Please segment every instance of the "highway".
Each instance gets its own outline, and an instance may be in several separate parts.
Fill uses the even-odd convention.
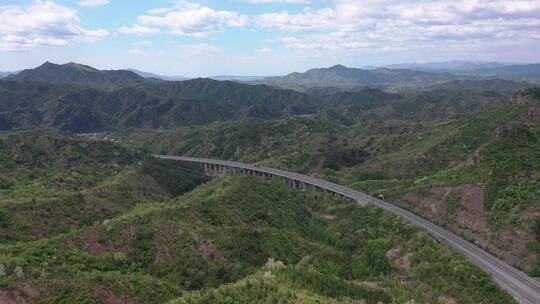
[[[467,257],[476,265],[491,275],[495,282],[515,298],[519,303],[528,304],[540,304],[540,283],[535,279],[518,270],[473,244],[455,234],[412,213],[382,200],[373,197],[359,191],[326,181],[297,173],[237,162],[199,158],[176,156],[153,155],[157,158],[167,160],[172,160],[221,166],[240,169],[277,176],[314,186],[352,199],[362,204],[371,204],[401,217],[417,226],[426,230],[436,237]]]

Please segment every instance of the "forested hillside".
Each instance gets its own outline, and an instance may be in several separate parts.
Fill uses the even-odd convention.
[[[35,128],[49,128],[69,132],[83,133],[108,131],[127,127],[148,128],[171,128],[189,125],[200,125],[217,121],[237,119],[248,117],[269,118],[287,115],[300,115],[313,113],[320,110],[322,106],[318,98],[289,90],[283,90],[261,85],[254,86],[232,82],[223,82],[207,79],[198,79],[181,82],[156,82],[142,79],[140,84],[116,86],[116,80],[106,77],[100,85],[87,86],[86,79],[63,83],[59,81],[24,81],[0,80],[0,130]],[[41,71],[25,71],[12,78],[20,79],[28,73],[37,74]],[[75,68],[61,66],[62,70]],[[44,79],[51,79],[44,74]]]
[[[363,87],[369,87],[414,86],[430,84],[458,79],[458,77],[448,73],[435,73],[420,71],[416,71],[405,69],[392,69],[380,68],[373,70],[367,70],[355,68],[349,68],[342,65],[337,65],[327,68],[313,69],[309,70],[304,73],[294,73],[281,77],[272,77],[257,81],[255,83],[262,83],[284,88],[305,91],[316,89],[331,88],[336,88],[344,90],[356,90]]]
[[[372,207],[358,207],[355,203],[320,193],[289,190],[280,179],[267,182],[252,177],[218,178],[208,182],[196,167],[148,159],[141,154],[110,143],[90,141],[48,133],[23,132],[2,135],[1,158],[6,165],[0,196],[2,215],[0,258],[0,301],[22,303],[216,303],[226,302],[241,303],[263,302],[304,303],[309,300],[330,303],[403,303],[413,300],[423,303],[473,302],[478,303],[511,303],[512,299],[467,261],[427,235],[398,219]]]
[[[340,110],[311,117],[270,120],[254,120],[216,124],[198,128],[188,128],[159,132],[130,130],[111,135],[129,145],[142,146],[155,153],[198,156],[237,160],[313,174],[376,195],[382,195],[391,201],[414,211],[476,242],[510,263],[535,275],[539,273],[538,229],[539,225],[540,199],[536,190],[538,170],[536,164],[540,159],[538,105],[535,90],[529,90],[506,100],[487,95],[484,90],[468,100],[452,96],[435,104],[420,96],[413,99],[390,99],[374,107],[364,98],[365,102],[346,105]]]
[[[202,79],[175,82],[147,79],[126,72],[103,71],[76,64],[59,65],[47,64],[0,81],[0,284],[0,302],[18,303],[388,303],[512,303],[512,299],[483,273],[429,235],[375,208],[365,207],[321,193],[289,190],[280,180],[266,181],[245,177],[208,179],[199,167],[148,158],[151,153],[182,155],[242,161],[312,175],[355,188],[410,210],[458,234],[534,276],[540,276],[540,179],[540,93],[525,82],[496,79],[445,79],[399,70],[378,76],[392,85],[372,87],[308,87],[301,92],[262,85]],[[356,77],[359,71],[336,68]]]
[[[132,72],[125,70],[114,70],[106,71],[98,70],[89,66],[75,63],[71,63],[60,65],[47,62],[42,65],[34,69],[28,69],[6,77],[11,80],[30,82],[38,82],[56,84],[62,84],[86,86],[91,87],[107,89],[113,89],[127,86],[140,84],[145,81],[142,77]]]

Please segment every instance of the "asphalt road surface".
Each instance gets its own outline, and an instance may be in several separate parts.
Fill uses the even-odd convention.
[[[256,172],[265,173],[290,179],[306,183],[328,191],[333,192],[352,199],[362,204],[371,204],[399,216],[431,233],[436,238],[446,243],[459,252],[463,254],[479,267],[490,274],[494,280],[504,289],[512,295],[519,303],[528,304],[540,304],[540,283],[535,279],[516,269],[471,243],[449,231],[426,220],[410,212],[379,199],[370,196],[362,192],[319,179],[308,176],[286,171],[236,162],[187,157],[154,155],[156,157],[161,159],[191,162],[203,164],[213,164],[249,170]]]

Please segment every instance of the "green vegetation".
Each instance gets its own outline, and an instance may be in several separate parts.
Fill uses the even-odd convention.
[[[136,74],[125,70],[111,71],[103,71],[95,69],[91,67],[75,63],[70,63],[62,65],[58,65],[48,62],[34,69],[25,70],[11,76],[7,77],[12,80],[32,82],[40,82],[62,84],[77,85],[91,87],[110,89],[121,88],[119,87],[137,85],[143,83],[144,79]]]
[[[341,110],[309,117],[300,117],[269,120],[246,120],[179,129],[172,131],[152,131],[130,130],[108,135],[134,146],[143,146],[157,153],[200,156],[213,158],[238,160],[311,174],[386,198],[425,216],[480,244],[496,254],[507,257],[508,262],[535,274],[534,266],[539,260],[533,227],[540,210],[540,198],[535,186],[538,182],[539,142],[540,126],[520,113],[529,113],[528,107],[535,106],[534,101],[516,108],[516,102],[493,102],[492,98],[473,100],[472,96],[487,95],[481,90],[469,96],[470,100],[457,104],[451,95],[440,92],[449,99],[436,102],[426,97],[416,97],[414,102],[408,99],[391,101],[382,107],[366,108],[359,112],[363,115],[355,122],[347,104]],[[516,246],[507,245],[508,238],[524,243]],[[462,214],[467,211],[476,217],[469,220]],[[421,200],[430,205],[417,205]],[[432,116],[433,110],[443,112]],[[478,224],[471,227],[472,220]],[[434,203],[441,207],[433,208]]]
[[[449,74],[407,70],[392,70],[383,68],[374,70],[366,70],[355,68],[349,68],[339,65],[328,68],[313,69],[303,73],[294,73],[281,77],[272,77],[256,82],[301,91],[306,91],[315,89],[334,88],[345,90],[354,90],[364,86],[417,85],[422,85],[444,81],[453,80],[456,76]]]
[[[111,143],[89,141],[47,133],[23,133],[2,135],[2,142],[27,143],[25,150],[41,157],[24,157],[25,162],[18,162],[16,145],[4,145],[3,158],[13,160],[10,179],[25,193],[5,191],[2,219],[16,220],[19,225],[9,224],[1,229],[9,232],[0,247],[0,301],[9,294],[40,303],[96,303],[121,301],[165,303],[173,300],[179,303],[246,303],[257,301],[292,303],[404,303],[408,301],[435,302],[445,298],[465,303],[510,303],[511,298],[491,283],[488,277],[465,260],[428,236],[398,219],[372,207],[359,207],[353,202],[316,192],[302,192],[288,189],[279,178],[267,183],[251,176],[215,179],[182,195],[196,185],[194,181],[205,182],[199,169],[172,162],[150,160]],[[34,173],[38,182],[49,186],[49,204],[40,205],[39,187],[26,187],[27,180],[16,177]],[[74,181],[70,188],[63,187],[60,180],[50,178],[74,167],[81,173],[81,183]],[[62,151],[77,151],[72,159],[65,159]],[[56,206],[80,206],[60,213]],[[84,204],[70,200],[81,192]],[[36,202],[25,202],[23,198],[37,196]],[[106,178],[89,178],[97,174],[111,174]],[[79,220],[87,213],[93,222]],[[47,212],[35,213],[41,208],[49,208]],[[66,225],[66,229],[45,228]],[[117,150],[127,154],[110,153]]]
[[[540,88],[536,87],[537,88],[532,88],[528,89],[525,91],[525,95],[527,95],[533,97],[537,99],[540,99]]]
[[[9,130],[0,136],[0,303],[20,299],[34,303],[412,303],[512,303],[512,299],[473,265],[426,234],[377,209],[363,206],[322,193],[289,190],[280,179],[267,181],[246,177],[208,179],[197,166],[148,158],[150,152],[235,160],[302,172],[356,188],[409,209],[457,233],[532,274],[540,276],[540,168],[540,114],[538,88],[513,95],[528,84],[496,79],[435,83],[450,75],[399,70],[360,71],[339,66],[271,80],[310,94],[264,86],[200,79],[182,82],[148,81],[126,71],[101,71],[75,64],[46,65],[0,82],[0,129]],[[111,131],[77,136],[57,134],[58,130],[76,133]],[[389,91],[357,87],[377,83]],[[47,131],[12,131],[44,127]]]
[[[105,142],[82,141],[80,138],[61,136],[51,133],[20,132],[0,136],[0,159],[3,165],[0,169],[0,220],[0,240],[6,243],[35,240],[64,233],[78,227],[83,227],[118,215],[140,204],[150,203],[167,199],[175,195],[189,191],[205,180],[200,169],[183,166],[176,166],[174,174],[161,169],[153,160],[145,160],[143,155],[128,150],[120,146]],[[171,184],[167,184],[166,178],[177,176],[182,171],[182,178],[176,178]]]
[[[217,121],[238,119],[248,117],[269,118],[287,115],[298,115],[314,113],[323,107],[320,100],[302,93],[260,85],[255,86],[231,82],[221,82],[208,79],[197,79],[181,82],[174,82],[147,80],[129,71],[102,71],[75,64],[58,65],[47,63],[35,69],[24,71],[6,80],[0,80],[0,130],[21,129],[42,127],[53,128],[67,132],[81,133],[98,132],[130,127],[147,128],[172,128],[191,125],[200,125]]]

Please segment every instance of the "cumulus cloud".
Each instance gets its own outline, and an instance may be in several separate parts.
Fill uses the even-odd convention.
[[[274,52],[274,50],[270,48],[261,48],[263,49],[259,49],[258,52],[261,53],[266,54],[270,54]]]
[[[309,0],[248,0],[249,3],[259,4],[262,3],[278,3],[297,4],[311,4],[311,1]]]
[[[82,6],[99,6],[108,4],[111,1],[109,0],[81,0],[77,2],[79,3],[78,4]]]
[[[137,18],[138,25],[148,27],[158,27],[166,29],[171,34],[194,37],[205,37],[212,33],[218,32],[228,28],[237,28],[244,27],[248,22],[248,17],[235,11],[215,10],[197,3],[185,1],[179,1],[174,9],[164,9],[162,8],[150,10],[148,15],[142,15]]]
[[[128,49],[128,54],[133,55],[144,55],[145,53],[145,52],[139,49],[130,49],[129,51]]]
[[[451,43],[481,41],[491,44],[498,41],[504,45],[511,39],[529,41],[540,34],[540,0],[523,0],[438,0],[434,1],[420,0],[399,1],[395,0],[335,0],[333,6],[314,10],[307,9],[299,13],[282,12],[262,14],[253,18],[260,29],[276,29],[283,32],[302,33],[295,36],[290,36],[280,39],[289,47],[301,50],[347,50],[362,49],[390,51],[407,49],[411,43],[420,46],[433,46],[442,43]]]
[[[155,9],[151,9],[147,12],[150,14],[162,14],[167,13],[173,10],[174,9],[168,8],[153,8]]]
[[[333,8],[325,8],[314,11],[308,11],[297,14],[292,14],[285,11],[278,13],[269,13],[260,15],[255,18],[258,25],[263,28],[276,28],[282,31],[309,31],[329,29],[334,29],[339,25],[338,16]]]
[[[95,40],[106,36],[110,33],[103,29],[91,30],[84,29],[80,25],[80,20],[75,10],[62,6],[50,1],[37,0],[27,6],[12,5],[0,6],[0,50],[7,51],[27,51],[40,46],[67,46],[75,42],[87,40]]]
[[[157,34],[161,32],[159,28],[154,28],[138,25],[136,24],[130,27],[124,26],[118,29],[119,32],[125,34],[146,35],[153,34]]]
[[[320,3],[326,3],[326,7],[312,8],[307,5],[316,1],[304,0],[241,0],[255,4],[272,3],[307,4],[302,11],[285,11],[269,12],[250,16],[231,10],[219,10],[191,1],[177,1],[173,7],[157,7],[138,17],[134,25],[120,28],[119,32],[139,35],[164,33],[203,38],[211,34],[231,28],[251,27],[250,29],[260,31],[270,30],[283,32],[283,37],[273,39],[289,48],[307,52],[331,51],[376,52],[399,52],[423,49],[463,49],[486,48],[508,45],[508,41],[518,42],[524,45],[540,45],[538,38],[540,34],[540,0],[343,0],[328,0]],[[205,47],[200,46],[201,50],[188,48],[195,53],[201,53]]]
[[[144,41],[137,41],[131,43],[133,44],[131,45],[140,47],[144,46],[148,46],[152,45],[152,42],[147,40],[142,40]]]
[[[208,54],[215,53],[213,54],[221,53],[224,51],[222,48],[207,44],[179,44],[175,46],[181,50],[181,51],[192,55]]]

